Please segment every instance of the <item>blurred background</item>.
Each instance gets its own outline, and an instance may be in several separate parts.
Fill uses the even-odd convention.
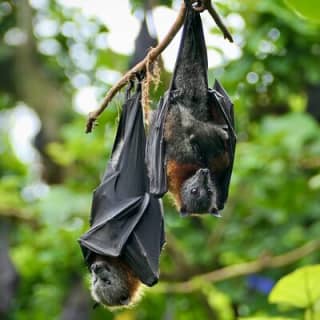
[[[120,320],[151,319],[176,320],[201,319],[233,320],[243,317],[280,315],[301,320],[303,311],[278,307],[268,302],[268,294],[276,281],[296,268],[319,263],[319,246],[313,245],[320,232],[319,212],[320,180],[320,27],[317,21],[320,8],[316,1],[304,1],[313,4],[308,13],[311,19],[304,18],[281,0],[216,0],[215,4],[236,40],[232,45],[224,39],[207,13],[202,14],[208,50],[210,86],[217,77],[230,94],[235,104],[238,143],[229,199],[221,220],[210,216],[182,219],[175,210],[170,199],[165,198],[165,213],[167,244],[161,259],[161,279],[158,285],[146,291],[140,304],[130,309],[111,312],[100,307],[94,309],[88,290],[88,275],[76,240],[87,229],[93,190],[98,184],[111,150],[123,96],[121,92],[99,120],[99,126],[90,134],[84,134],[87,113],[96,108],[107,90],[131,66],[144,57],[148,48],[165,35],[176,16],[181,0],[122,0],[114,1],[92,0],[0,0],[0,319],[19,320],[57,319],[61,320],[112,319]],[[179,35],[162,55],[161,83],[157,91],[151,91],[153,105],[168,86],[179,44]],[[264,266],[261,257],[282,256],[281,263]],[[242,272],[234,268],[227,274],[223,268],[243,263]],[[245,263],[258,261],[256,269]],[[218,276],[209,272],[221,270]]]

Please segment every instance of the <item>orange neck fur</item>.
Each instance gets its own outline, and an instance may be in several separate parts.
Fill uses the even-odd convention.
[[[194,164],[186,164],[180,163],[174,160],[169,160],[167,164],[167,171],[169,190],[173,194],[175,199],[176,205],[180,210],[181,206],[181,193],[180,193],[182,185],[184,182],[186,180],[190,177],[200,168],[198,165]]]

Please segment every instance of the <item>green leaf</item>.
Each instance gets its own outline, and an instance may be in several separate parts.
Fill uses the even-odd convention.
[[[316,22],[320,23],[320,18],[319,1],[317,0],[310,0],[306,1],[296,0],[285,0],[289,7],[290,7],[299,14],[306,18]]]
[[[320,317],[320,313],[315,310],[307,309],[305,312],[304,319],[307,320],[312,320],[319,319]]]
[[[269,301],[272,303],[281,304],[285,304],[296,307],[303,308],[307,308],[315,304],[320,298],[320,288],[319,284],[320,280],[320,265],[313,266],[309,266],[301,268],[291,273],[279,280],[273,289],[269,297]]]

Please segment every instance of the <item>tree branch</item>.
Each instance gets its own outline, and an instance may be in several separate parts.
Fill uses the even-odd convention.
[[[183,24],[186,11],[184,0],[181,6],[177,17],[174,23],[165,37],[156,47],[151,49],[144,59],[131,69],[112,87],[104,98],[99,108],[94,111],[89,113],[88,119],[86,125],[86,133],[91,132],[98,117],[106,108],[118,91],[126,85],[128,81],[134,78],[136,74],[146,69],[147,64],[151,64],[164,50],[171,42]],[[218,14],[212,5],[210,0],[206,0],[198,1],[192,0],[191,3],[197,2],[198,6],[194,6],[194,10],[201,12],[207,9],[213,18],[216,23],[223,33],[225,38],[229,39],[229,41],[233,42],[232,36],[228,31]]]
[[[199,290],[204,282],[218,282],[233,278],[258,272],[267,269],[279,268],[290,264],[320,249],[320,241],[315,240],[282,255],[274,256],[263,256],[255,261],[230,266],[207,273],[195,276],[185,282],[169,283],[161,283],[155,290],[156,292],[175,293],[190,293],[194,291]]]
[[[94,124],[99,115],[103,112],[116,94],[122,87],[124,87],[129,80],[135,77],[136,74],[146,68],[147,63],[152,63],[162,52],[169,44],[177,33],[181,27],[183,23],[186,10],[184,3],[181,6],[181,7],[176,20],[166,36],[156,47],[151,49],[145,58],[130,70],[112,87],[104,98],[99,108],[95,111],[89,113],[89,117],[87,121],[86,129],[86,133],[91,132]]]
[[[19,209],[9,208],[0,208],[0,219],[6,218],[7,219],[11,219],[20,223],[24,223],[29,225],[33,228],[36,229],[40,226],[37,220],[34,218],[30,216],[24,211]]]

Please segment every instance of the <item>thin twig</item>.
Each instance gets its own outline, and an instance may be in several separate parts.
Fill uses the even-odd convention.
[[[282,267],[290,264],[320,249],[320,241],[315,240],[282,255],[274,256],[263,256],[255,261],[230,266],[207,273],[195,276],[188,281],[173,283],[161,283],[158,288],[155,289],[156,292],[185,293],[189,293],[201,289],[202,284],[205,283],[212,282],[211,283],[223,281],[229,279],[258,272],[266,269],[270,269]]]
[[[86,133],[91,132],[96,121],[99,116],[106,108],[118,91],[126,85],[128,81],[134,78],[136,74],[144,70],[145,70],[147,64],[153,62],[163,51],[171,42],[183,24],[186,10],[184,0],[181,6],[177,17],[174,23],[165,38],[154,48],[149,51],[146,57],[130,70],[112,87],[104,98],[100,106],[96,111],[90,112],[88,118],[86,126]],[[201,12],[207,9],[210,14],[216,23],[223,33],[225,38],[232,42],[233,40],[231,35],[223,23],[221,19],[216,11],[212,5],[210,0],[197,1],[203,5],[199,6],[195,6],[194,10]]]

